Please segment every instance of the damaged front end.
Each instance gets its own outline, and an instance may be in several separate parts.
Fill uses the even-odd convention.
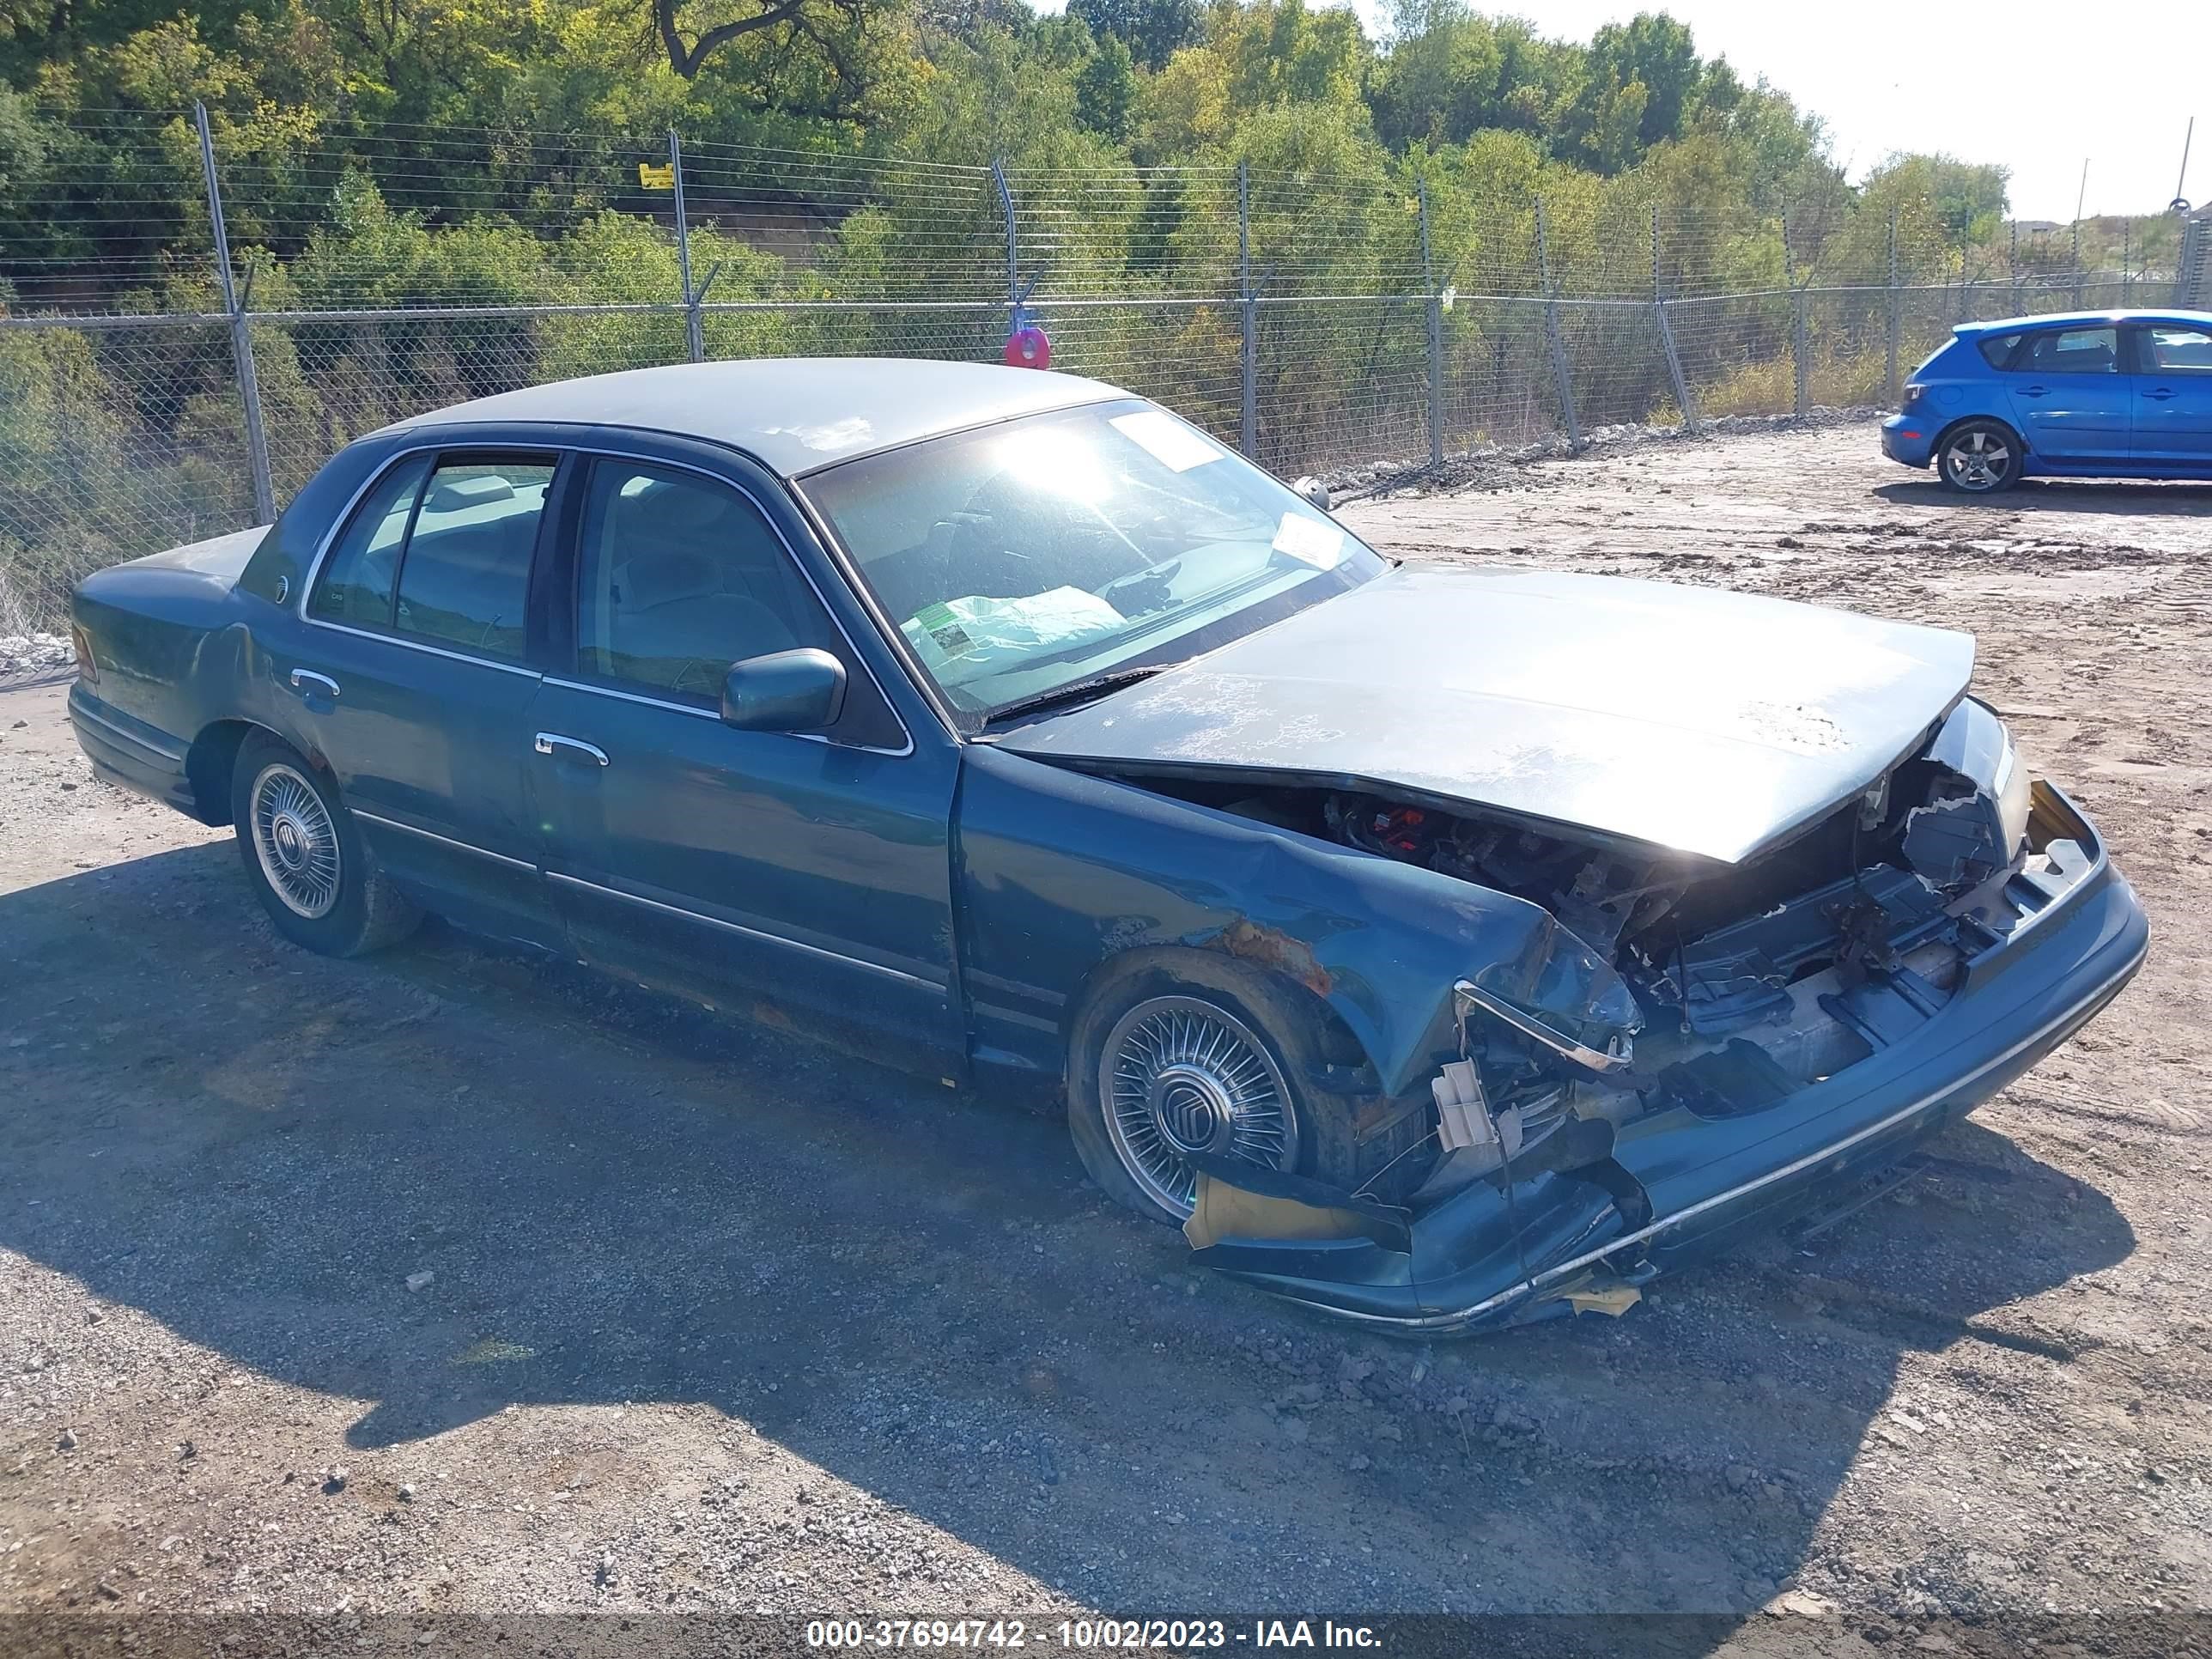
[[[1540,903],[1553,920],[1513,960],[1472,964],[1454,985],[1419,1109],[1429,1126],[1419,1158],[1351,1193],[1223,1161],[1204,1164],[1188,1234],[1201,1262],[1282,1295],[1356,1319],[1424,1331],[1460,1328],[1592,1308],[1619,1312],[1649,1277],[1747,1228],[1790,1220],[1874,1174],[2022,1073],[2096,1012],[2142,964],[2148,933],[2141,909],[2084,816],[2054,787],[2030,782],[1996,714],[1962,701],[1914,754],[1786,844],[1731,866],[1419,803],[1322,789],[1269,788],[1230,808]]]

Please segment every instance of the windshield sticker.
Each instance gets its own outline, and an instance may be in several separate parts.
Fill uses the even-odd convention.
[[[1224,457],[1225,450],[1182,422],[1159,410],[1146,410],[1113,417],[1109,424],[1171,471],[1180,473]]]
[[[1273,549],[1322,570],[1334,568],[1343,559],[1344,532],[1336,526],[1296,514],[1285,513],[1271,545]]]
[[[1109,637],[1126,626],[1127,618],[1107,600],[1077,587],[1064,586],[1039,594],[1013,599],[969,596],[927,605],[901,629],[927,667],[943,684],[957,685],[976,678],[1014,671],[1030,658],[1044,656],[1090,639]]]

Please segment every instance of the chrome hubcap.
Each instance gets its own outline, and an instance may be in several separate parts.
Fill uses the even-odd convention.
[[[329,811],[303,776],[288,764],[277,763],[266,767],[256,779],[251,796],[252,835],[258,865],[269,884],[289,909],[306,920],[317,920],[328,914],[337,902],[341,878],[339,842]]]
[[[1109,1034],[1101,1062],[1100,1090],[1111,1140],[1124,1168],[1147,1195],[1177,1215],[1188,1215],[1194,1205],[1196,1170],[1188,1159],[1193,1152],[1242,1158],[1279,1170],[1293,1167],[1297,1151],[1296,1120],[1284,1079],[1265,1047],[1249,1028],[1218,1007],[1194,997],[1163,997],[1145,1001],[1125,1014]]]
[[[1979,490],[1993,488],[2007,477],[2013,462],[2008,446],[1997,435],[1984,430],[1976,430],[1953,442],[1947,449],[1946,464],[1953,480],[1964,488]]]

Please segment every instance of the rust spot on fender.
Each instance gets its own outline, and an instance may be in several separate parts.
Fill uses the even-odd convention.
[[[1228,954],[1288,975],[1318,996],[1327,997],[1332,990],[1332,981],[1307,944],[1271,927],[1241,918],[1224,928],[1219,937],[1220,945]]]

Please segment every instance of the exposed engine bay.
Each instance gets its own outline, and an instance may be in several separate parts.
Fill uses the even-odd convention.
[[[1426,1157],[1407,1160],[1367,1194],[1407,1202],[1482,1178],[1584,1168],[1606,1159],[1619,1127],[1656,1112],[1726,1119],[1766,1110],[1908,1036],[1943,1008],[1974,956],[2002,940],[2021,919],[2037,872],[2081,856],[2075,843],[2033,844],[2028,780],[1996,715],[1972,701],[1960,703],[1917,753],[1783,844],[1736,865],[1528,825],[1481,811],[1328,788],[1271,788],[1212,800],[1223,808],[1537,903],[1618,976],[1611,994],[1578,1028],[1517,1000],[1508,986],[1460,983],[1461,1057],[1434,1079],[1434,1138]]]

